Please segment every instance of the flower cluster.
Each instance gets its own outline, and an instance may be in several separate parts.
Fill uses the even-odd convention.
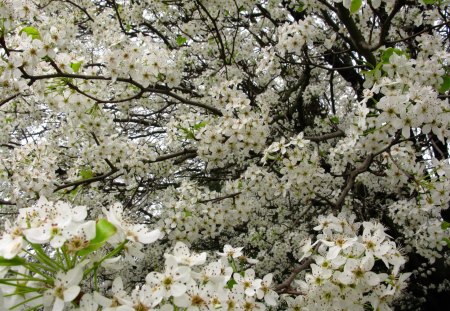
[[[413,272],[426,261],[431,265],[426,278],[413,273],[410,281],[424,283],[407,289],[410,296],[424,296],[418,287],[437,292],[450,268],[450,193],[450,105],[450,54],[448,0],[312,0],[106,1],[0,0],[0,228],[5,229],[0,238],[0,307],[19,309],[143,310],[152,309],[293,309],[385,309],[398,294],[407,275],[398,272],[404,260],[393,241],[406,245],[402,252],[413,258],[407,267]],[[282,286],[301,256],[305,262],[297,282]],[[238,263],[243,247],[259,262],[253,266]],[[277,292],[293,296],[277,306],[271,279],[278,281]],[[320,218],[319,236],[304,246],[302,242],[311,235],[314,220]],[[224,245],[240,245],[238,249],[227,246],[219,260],[206,261]]]
[[[293,53],[297,55],[301,55],[303,47],[307,42],[312,41],[315,37],[315,24],[314,19],[309,17],[304,20],[301,20],[295,23],[289,24],[287,23],[283,26],[279,28],[279,41],[277,45],[277,50],[283,55],[286,53]]]
[[[81,291],[82,281],[94,275],[94,280],[97,284],[97,271],[102,264],[112,260],[117,260],[121,257],[112,258],[124,251],[125,259],[135,261],[129,254],[134,251],[133,255],[137,257],[143,244],[151,244],[161,237],[159,229],[152,230],[141,224],[133,224],[125,220],[122,215],[123,211],[121,206],[115,205],[108,209],[104,209],[107,219],[87,220],[88,210],[86,206],[74,206],[64,201],[52,202],[42,197],[34,206],[20,209],[18,217],[13,224],[6,222],[5,230],[0,239],[0,265],[6,267],[0,271],[0,298],[6,309],[26,310],[43,306],[46,310],[52,307],[54,311],[61,311],[70,305],[77,304],[75,300]]]
[[[311,240],[308,240],[302,249],[304,253],[302,258],[312,256],[311,271],[306,274],[304,280],[298,282],[298,289],[303,295],[294,299],[290,298],[286,299],[291,310],[295,310],[296,306],[306,307],[307,310],[340,310],[344,309],[355,310],[364,310],[368,304],[375,310],[390,310],[389,305],[396,298],[406,286],[405,280],[409,277],[409,273],[399,273],[400,267],[405,263],[405,259],[385,232],[385,228],[380,223],[370,222],[356,223],[355,216],[345,213],[337,215],[319,216],[319,225],[313,229],[319,232],[316,243],[311,244]]]
[[[223,253],[219,253],[219,260],[206,263],[206,253],[191,253],[189,249],[185,244],[178,242],[175,246],[172,254],[165,254],[165,261],[164,270],[160,272],[150,272],[145,279],[145,284],[134,289],[131,294],[126,294],[123,290],[122,280],[118,277],[113,284],[112,295],[108,298],[98,293],[94,293],[94,301],[104,308],[115,307],[125,310],[142,310],[142,308],[156,310],[173,310],[173,308],[186,308],[186,310],[208,310],[220,308],[225,308],[255,310],[265,310],[264,302],[270,306],[276,306],[278,295],[271,289],[272,275],[268,274],[262,279],[256,278],[253,269],[248,269],[244,271],[239,271],[239,258],[242,254],[240,248],[236,248],[226,245]]]

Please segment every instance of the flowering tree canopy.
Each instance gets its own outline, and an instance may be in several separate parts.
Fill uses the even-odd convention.
[[[450,169],[448,140],[450,136],[450,0],[0,0],[0,310],[148,311],[153,310],[409,310],[422,308],[447,309],[450,289]]]

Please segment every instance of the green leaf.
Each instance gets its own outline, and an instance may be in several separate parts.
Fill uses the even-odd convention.
[[[184,134],[186,138],[195,140],[195,136],[193,132],[190,130],[186,128],[182,127],[180,127],[180,128]]]
[[[75,73],[77,73],[79,70],[81,66],[82,62],[81,61],[79,62],[71,63],[70,66]]]
[[[230,279],[227,283],[227,286],[226,287],[230,289],[232,289],[235,284],[237,284],[237,283],[234,279]]]
[[[105,219],[99,219],[96,224],[96,236],[92,239],[87,247],[77,252],[79,256],[84,256],[96,250],[104,245],[108,239],[116,233],[117,229],[112,223]]]
[[[86,113],[88,113],[88,114],[96,116],[97,114],[100,110],[100,105],[99,107],[98,103],[95,103],[92,107],[87,110]]]
[[[81,170],[79,174],[80,175],[82,179],[89,179],[93,177],[94,175],[94,174],[90,168],[82,170]]]
[[[450,229],[450,223],[445,221],[443,221],[441,225],[441,228],[444,230],[448,229],[449,227]]]
[[[26,260],[22,258],[17,256],[11,259],[5,259],[4,257],[0,256],[0,266],[17,266],[22,265],[26,263]]]
[[[377,73],[381,68],[383,64],[383,62],[380,62],[375,66],[376,67],[370,70],[361,70],[361,73],[365,74],[363,75],[371,76],[375,76]],[[373,67],[372,65],[371,67]]]
[[[436,0],[423,0],[423,3],[426,4],[434,4],[438,1]]]
[[[444,93],[450,89],[450,75],[447,75],[443,77],[443,82],[439,88],[439,90],[438,88],[439,93],[443,94]]]
[[[362,4],[362,0],[352,0],[350,6],[350,8],[349,9],[351,13],[355,13],[361,8]]]
[[[295,6],[295,11],[299,13],[303,12],[305,9],[305,5],[304,3],[300,1],[297,6],[296,8]]]
[[[383,51],[383,52],[381,55],[381,59],[382,63],[387,64],[389,63],[389,60],[391,56],[395,53],[398,55],[402,55],[406,53],[405,52],[401,50],[396,48],[391,48],[391,47],[387,49]]]
[[[334,124],[338,124],[339,122],[339,117],[335,116],[334,116],[330,118],[330,121]]]
[[[76,187],[76,188],[72,190],[68,193],[69,197],[74,198],[78,193],[81,188],[80,187]]]
[[[165,75],[164,74],[160,72],[157,77],[158,81],[162,82],[163,81],[165,80]]]
[[[185,217],[187,217],[192,216],[192,212],[188,211],[189,210],[184,209]]]
[[[207,122],[205,121],[201,121],[203,122],[200,122],[194,125],[193,128],[194,130],[198,130],[206,126],[207,124]]]
[[[28,35],[32,37],[32,39],[41,39],[40,33],[39,33],[37,29],[31,26],[27,26],[20,30],[19,34],[22,34],[24,32]]]
[[[187,41],[187,38],[184,37],[180,35],[178,35],[176,39],[177,44],[180,46],[184,45]]]
[[[450,249],[450,239],[448,238],[443,238],[443,240],[447,243],[447,247],[449,247]]]

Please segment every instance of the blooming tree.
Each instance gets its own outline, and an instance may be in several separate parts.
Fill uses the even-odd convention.
[[[188,310],[405,310],[442,306],[450,291],[450,169],[448,141],[450,137],[450,1],[443,0],[0,0],[0,310],[103,310],[107,311]]]

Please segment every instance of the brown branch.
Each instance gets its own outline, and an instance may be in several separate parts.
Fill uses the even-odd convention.
[[[422,34],[430,31],[431,30],[445,26],[450,26],[450,21],[448,21],[443,23],[426,28],[422,30],[407,37],[401,39],[389,41],[381,42],[370,48],[371,51],[375,51],[383,45],[387,45],[387,46],[406,41],[410,39],[412,39]]]
[[[149,87],[145,90],[155,93],[167,95],[171,97],[176,99],[185,104],[202,108],[211,112],[215,114],[215,115],[222,116],[222,112],[218,109],[214,107],[202,103],[189,100],[182,97],[172,92],[168,89],[160,87],[158,88]]]
[[[71,4],[79,9],[87,16],[90,21],[94,21],[94,20],[87,11],[86,9],[75,3],[69,0],[66,0],[62,2],[66,2]],[[59,0],[61,1],[63,0]]]
[[[391,25],[392,20],[395,16],[406,3],[406,1],[404,0],[396,0],[394,4],[393,8],[390,14],[389,14],[381,27],[381,29],[379,37],[379,42],[376,46],[380,47],[386,43],[386,38],[388,35]]]
[[[16,205],[16,203],[9,201],[5,201],[7,200],[0,199],[0,205]]]
[[[163,41],[170,50],[173,50],[174,48],[171,43],[166,36],[165,36],[157,29],[154,26],[147,22],[143,22],[145,23],[141,24],[147,27]]]
[[[216,32],[217,36],[217,41],[221,57],[223,60],[225,68],[228,64],[226,57],[225,46],[222,39],[219,29],[215,20],[211,15],[204,5],[199,1],[197,0],[196,2],[202,9],[206,14],[211,21],[213,25],[214,31]]]
[[[333,208],[335,212],[339,211],[343,204],[347,195],[353,186],[357,176],[362,173],[368,171],[373,159],[378,155],[384,152],[389,150],[394,144],[398,142],[400,137],[400,133],[398,132],[395,137],[388,146],[377,152],[373,154],[370,154],[366,157],[361,165],[353,169],[348,175],[346,183],[339,196]]]
[[[12,100],[20,95],[20,93],[16,93],[16,94],[10,96],[0,101],[0,107],[2,106],[11,100]]]
[[[68,82],[67,85],[72,89],[86,97],[90,98],[98,103],[119,103],[126,102],[130,101],[134,99],[138,99],[145,93],[142,89],[136,94],[130,97],[122,99],[115,100],[113,99],[109,99],[105,100],[97,98],[83,91],[72,83]]]
[[[118,118],[114,118],[113,121],[113,122],[124,123],[134,123],[141,124],[147,126],[151,126],[160,127],[160,125],[156,123],[147,121],[146,120],[131,118],[126,118],[122,119]]]
[[[181,156],[189,154],[197,155],[197,150],[195,149],[185,149],[185,150],[178,152],[170,154],[163,155],[158,157],[154,160],[144,160],[144,163],[154,163],[163,161]]]
[[[116,14],[117,18],[119,22],[120,27],[124,34],[128,35],[128,33],[125,28],[123,24],[122,19],[119,13],[117,4],[115,0],[113,0],[112,3],[113,8]]]
[[[285,293],[288,291],[292,290],[291,285],[291,284],[295,279],[298,274],[302,271],[307,269],[314,261],[313,257],[312,255],[307,258],[304,261],[301,265],[293,269],[293,270],[290,276],[284,281],[280,284],[275,287],[275,291],[280,294],[281,293]],[[319,243],[315,246],[314,251],[318,251],[317,250],[320,245],[320,243]]]
[[[115,168],[113,169],[107,173],[101,175],[86,179],[83,179],[63,184],[56,187],[53,192],[56,192],[63,189],[70,187],[74,187],[74,189],[80,185],[88,184],[106,179],[107,178],[117,172],[118,170],[119,169]],[[115,178],[118,177],[117,175]]]
[[[243,192],[236,192],[238,193],[234,193],[230,194],[215,198],[211,199],[203,200],[198,201],[198,203],[206,203],[211,202],[215,203],[228,198],[234,198],[242,193]]]
[[[330,133],[317,136],[304,136],[304,139],[309,140],[313,142],[319,142],[324,141],[335,138],[339,137],[343,137],[345,136],[345,132],[340,129],[337,130],[337,131]]]
[[[357,26],[348,9],[345,8],[342,3],[336,3],[337,13],[339,20],[343,23],[347,30],[350,36],[350,39],[358,52],[365,57],[366,61],[374,67],[376,66],[377,61],[375,57],[372,53],[370,48],[364,38],[360,30]]]
[[[176,99],[182,103],[193,106],[200,107],[220,116],[224,114],[218,109],[209,105],[183,98],[177,94],[174,93],[169,89],[162,86],[148,87],[146,88],[139,83],[135,81],[130,78],[123,78],[117,77],[117,81],[126,83],[130,83],[139,88],[144,92],[151,92],[159,94],[163,94]],[[98,80],[109,81],[113,79],[109,77],[91,75],[87,75],[73,74],[61,72],[36,76],[29,74],[22,69],[23,77],[30,80],[29,85],[33,84],[35,81],[44,79],[59,78],[70,78],[88,80]],[[99,100],[107,103],[111,101],[103,101]],[[99,101],[98,99],[95,98],[93,99]]]

